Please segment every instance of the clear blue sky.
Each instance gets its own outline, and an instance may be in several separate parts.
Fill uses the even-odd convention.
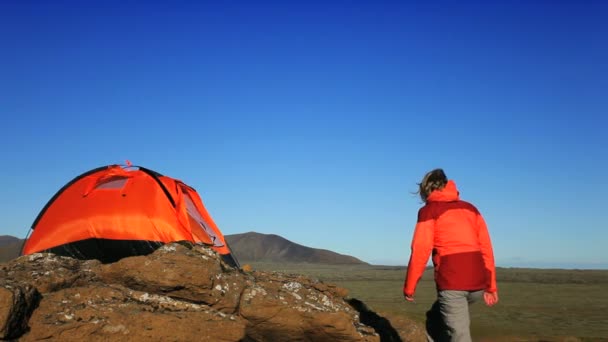
[[[476,204],[489,223],[498,266],[571,267],[608,268],[608,174],[608,3],[599,1],[507,1],[490,5],[456,1],[432,4],[371,1],[273,2],[231,1],[197,4],[186,2],[85,1],[3,1],[0,5],[0,125],[2,204],[0,208],[0,233],[24,237],[38,212],[56,191],[75,176],[94,167],[129,161],[183,180],[197,189],[225,235],[253,231],[276,234],[303,245],[328,249],[378,264],[406,264],[420,200],[411,193],[426,170],[441,166],[459,186],[462,198]]]

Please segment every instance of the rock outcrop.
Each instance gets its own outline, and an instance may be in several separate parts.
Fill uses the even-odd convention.
[[[183,245],[175,243],[164,246],[151,255],[127,258],[111,264],[102,264],[96,261],[84,261],[48,254],[36,254],[20,257],[0,266],[0,339],[24,341],[49,340],[74,341],[136,341],[141,340],[164,341],[390,341],[405,340],[386,319],[364,320],[360,312],[361,302],[353,306],[344,289],[306,277],[272,272],[245,272],[234,269],[223,263],[215,252],[205,247]],[[370,311],[366,309],[365,315],[370,316]]]

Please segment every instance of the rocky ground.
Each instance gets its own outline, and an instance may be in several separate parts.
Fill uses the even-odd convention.
[[[310,278],[273,272],[246,272],[232,268],[222,262],[213,250],[200,246],[186,246],[175,243],[164,246],[148,256],[126,258],[112,264],[102,264],[96,261],[84,261],[48,254],[35,254],[18,258],[0,266],[0,339],[24,341],[46,340],[81,341],[111,340],[118,341],[156,340],[162,341],[424,341],[422,326],[402,318],[390,319],[372,311],[356,299],[348,297],[347,290]]]

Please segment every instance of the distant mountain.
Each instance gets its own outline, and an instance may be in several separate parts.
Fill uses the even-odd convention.
[[[292,263],[344,264],[368,264],[354,257],[340,254],[324,249],[319,249],[303,246],[288,240],[280,236],[272,234],[264,234],[253,232],[248,233],[227,235],[225,237],[231,249],[241,263],[248,262],[269,262]]]
[[[0,262],[5,262],[13,259],[19,256],[23,242],[25,240],[10,236],[6,235],[2,235],[0,238]]]
[[[6,235],[0,235],[0,247],[13,243],[17,241],[20,241],[20,239],[12,236]]]

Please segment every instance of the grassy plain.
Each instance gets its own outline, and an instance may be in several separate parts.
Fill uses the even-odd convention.
[[[480,303],[471,306],[472,331],[475,341],[608,341],[608,270],[570,270],[499,268],[497,274],[499,289],[500,303],[491,309]],[[350,265],[342,266],[310,264],[288,264],[250,263],[257,270],[267,270],[308,275],[349,289],[351,297],[360,299],[375,311],[405,316],[423,322],[425,318],[425,313],[435,299],[435,292],[432,271],[427,271],[420,282],[416,295],[416,303],[406,303],[403,299],[401,291],[405,271],[405,267]]]

